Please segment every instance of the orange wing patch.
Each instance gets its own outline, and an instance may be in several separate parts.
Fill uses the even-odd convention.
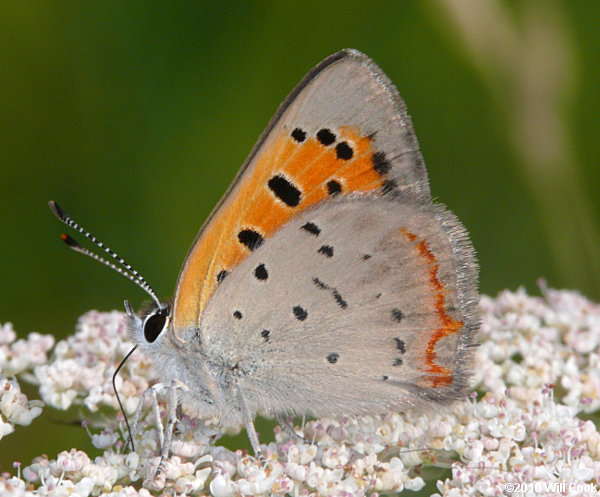
[[[450,385],[453,380],[453,374],[446,368],[436,363],[436,345],[442,338],[458,332],[464,324],[464,322],[454,320],[446,311],[446,304],[445,289],[438,276],[439,264],[436,257],[430,249],[425,239],[421,240],[413,233],[405,229],[401,229],[401,233],[410,241],[415,243],[415,247],[419,255],[428,267],[428,277],[434,298],[435,312],[440,323],[440,327],[434,330],[426,346],[425,355],[426,372],[432,374],[426,378],[431,387],[435,388]]]
[[[358,128],[343,127],[336,130],[322,129],[312,136],[299,128],[282,133],[257,157],[253,172],[237,184],[215,218],[202,232],[190,252],[180,277],[175,305],[174,330],[196,325],[207,302],[219,283],[246,257],[279,229],[293,216],[324,199],[352,192],[394,189],[395,185],[385,178],[390,166],[384,155],[373,150],[371,137],[360,135]]]

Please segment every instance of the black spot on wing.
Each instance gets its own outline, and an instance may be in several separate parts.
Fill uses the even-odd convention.
[[[319,289],[330,291],[334,298],[336,302],[342,309],[346,309],[348,306],[347,302],[342,296],[337,289],[330,286],[322,281],[318,277],[314,277],[312,281]]]
[[[239,310],[235,310],[237,311],[234,311],[233,315],[236,319],[241,320],[243,316],[241,312]]]
[[[265,329],[261,331],[261,335],[265,342],[267,342],[269,341],[271,332],[270,331]]]
[[[305,131],[300,128],[296,128],[292,131],[291,135],[294,140],[298,142],[304,142],[306,138],[307,135]]]
[[[378,152],[372,155],[372,164],[375,171],[381,176],[386,175],[390,170],[391,166],[388,160],[387,160],[384,152]]]
[[[300,320],[298,321],[303,321],[307,319],[308,315],[308,313],[305,309],[300,306],[294,306],[293,309],[293,313],[296,319]]]
[[[302,229],[313,235],[317,236],[319,235],[321,231],[319,227],[315,224],[311,222],[309,222],[305,224],[300,228]]]
[[[396,367],[401,365],[403,364],[403,360],[399,358],[397,358],[392,362],[392,366]]]
[[[221,270],[217,275],[216,277],[217,281],[219,284],[228,276],[229,272],[225,270]]]
[[[238,239],[240,243],[252,251],[263,245],[264,239],[262,235],[256,231],[251,229],[243,229],[238,234]]]
[[[342,296],[336,289],[332,289],[332,293],[337,303],[342,309],[346,309],[348,307],[348,303],[344,300]]]
[[[301,197],[301,191],[286,178],[281,175],[275,175],[269,179],[268,184],[269,188],[278,199],[290,207],[296,207],[300,203]]]
[[[403,315],[402,311],[396,308],[394,309],[392,309],[391,313],[392,319],[398,322],[399,322],[403,319]]]
[[[328,245],[323,245],[318,249],[318,253],[324,255],[329,258],[333,257],[334,253],[334,250],[332,246]]]
[[[321,144],[326,146],[330,145],[335,142],[336,138],[335,134],[332,133],[329,129],[325,128],[320,130],[319,130],[316,135],[318,140]]]
[[[383,182],[383,184],[381,190],[383,194],[388,194],[396,190],[397,188],[397,182],[394,180],[387,180]]]
[[[260,264],[254,269],[254,274],[257,279],[262,281],[267,280],[269,275],[267,270],[265,266],[265,264]]]
[[[342,189],[341,185],[338,181],[332,180],[327,183],[327,189],[328,195],[332,196],[333,197],[341,193]]]
[[[327,357],[327,361],[332,364],[334,364],[338,361],[339,357],[339,354],[337,353],[330,353]]]
[[[347,142],[342,142],[336,145],[336,157],[339,159],[348,160],[352,158],[353,154],[353,150]]]
[[[406,350],[406,346],[404,341],[399,338],[395,337],[394,339],[396,343],[396,347],[401,354],[405,354]]]

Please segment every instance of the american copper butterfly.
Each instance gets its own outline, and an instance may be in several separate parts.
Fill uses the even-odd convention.
[[[161,303],[142,277],[103,245],[99,245],[125,267],[119,270],[148,291],[156,302],[138,315],[128,306],[127,322],[138,348],[152,360],[163,384],[185,386],[179,400],[200,417],[218,416],[225,425],[244,424],[255,452],[261,451],[253,423],[256,414],[332,416],[381,413],[389,410],[434,409],[464,398],[469,388],[472,346],[477,328],[477,262],[467,232],[458,219],[442,205],[432,203],[425,166],[405,106],[393,84],[372,60],[356,50],[342,50],[318,64],[283,102],[229,188],[196,237],[181,269],[173,302]],[[52,202],[55,213],[66,223],[84,232]],[[86,252],[69,237],[64,238],[74,249]]]

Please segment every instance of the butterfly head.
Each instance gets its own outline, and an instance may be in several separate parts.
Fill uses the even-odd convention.
[[[144,350],[152,347],[157,348],[164,339],[165,332],[171,325],[171,312],[172,306],[170,301],[163,302],[158,297],[155,292],[141,274],[110,248],[77,223],[55,202],[51,201],[49,206],[58,219],[80,233],[107,254],[110,258],[105,258],[82,246],[66,233],[61,236],[62,241],[73,250],[83,254],[109,267],[130,280],[147,293],[152,300],[139,313],[135,313],[128,301],[125,301],[126,321],[130,334],[136,345]]]
[[[134,312],[129,302],[125,300],[126,320],[127,327],[133,341],[142,348],[156,346],[164,339],[164,336],[171,323],[171,306],[170,302],[165,302],[157,303],[153,301],[143,307],[139,313]]]

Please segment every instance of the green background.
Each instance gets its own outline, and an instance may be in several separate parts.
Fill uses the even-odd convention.
[[[0,279],[0,322],[12,321],[22,337],[33,330],[61,337],[73,332],[77,317],[89,309],[120,309],[125,298],[139,304],[146,296],[123,278],[62,246],[57,236],[64,230],[45,205],[55,198],[75,218],[139,269],[162,297],[171,297],[182,260],[200,225],[217,202],[280,102],[309,69],[328,55],[346,46],[369,54],[394,81],[409,108],[429,172],[433,195],[453,209],[468,227],[481,262],[481,291],[491,294],[523,285],[535,293],[537,279],[544,276],[551,286],[575,288],[599,300],[600,164],[600,3],[568,1],[483,2],[484,17],[473,24],[484,41],[467,37],[451,12],[476,15],[475,3],[450,1],[226,2],[202,1],[2,2],[0,18]],[[56,420],[73,420],[76,416],[52,411],[28,429],[20,427],[1,444],[0,470],[7,470],[16,458],[27,464],[34,455],[90,444],[80,428],[58,430]],[[495,45],[484,38],[498,31]]]

